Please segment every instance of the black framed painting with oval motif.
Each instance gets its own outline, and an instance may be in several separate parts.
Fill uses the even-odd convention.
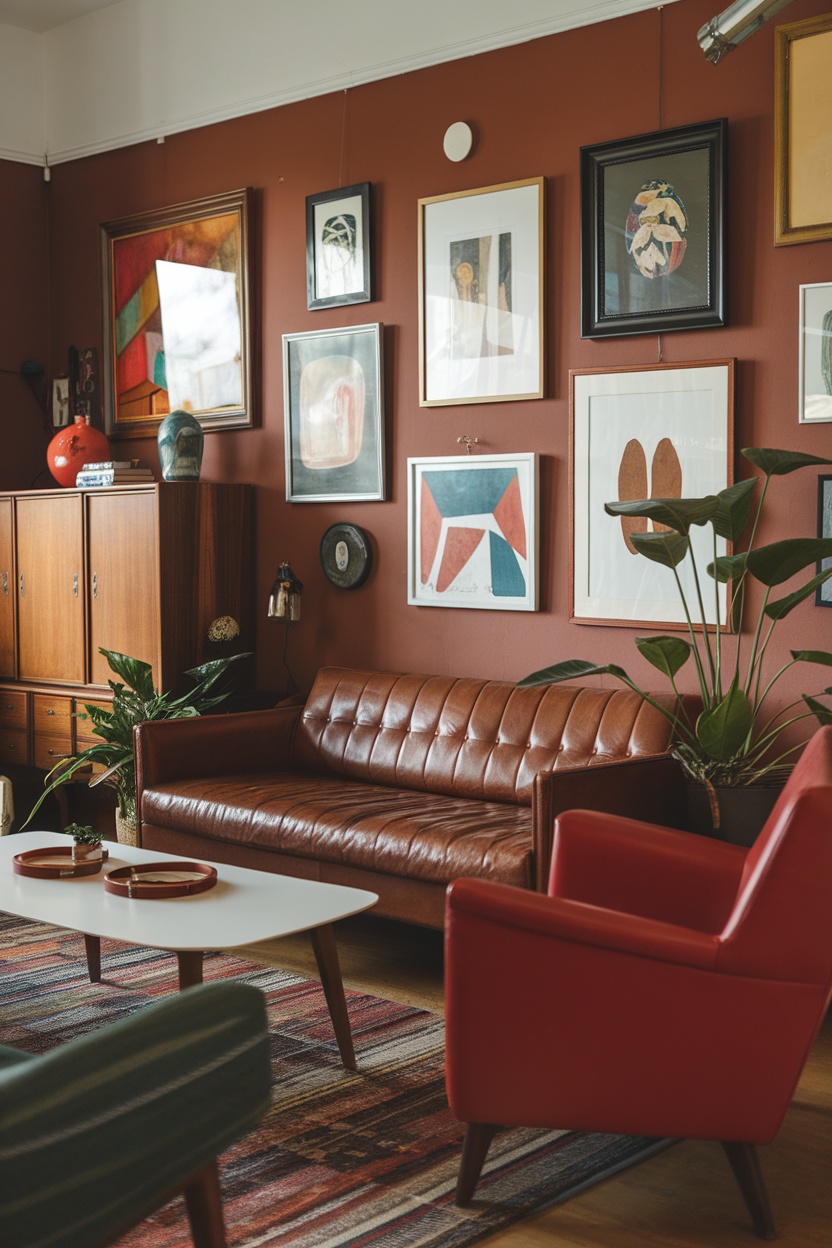
[[[321,564],[328,579],[340,589],[356,589],[366,581],[372,565],[372,548],[365,532],[355,525],[344,523],[333,524],[324,534],[320,546]]]

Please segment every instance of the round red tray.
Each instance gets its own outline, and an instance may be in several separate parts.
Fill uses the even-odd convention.
[[[115,869],[105,874],[104,885],[107,891],[120,896],[143,899],[184,896],[205,891],[213,887],[217,881],[217,872],[214,867],[191,861],[165,861],[144,863]]]
[[[103,858],[91,861],[74,862],[71,847],[49,847],[40,849],[25,851],[13,856],[13,869],[15,873],[36,878],[76,878],[96,874],[100,871],[108,855],[108,850],[103,850]]]

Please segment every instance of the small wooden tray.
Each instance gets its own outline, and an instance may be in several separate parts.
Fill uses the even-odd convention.
[[[48,847],[40,849],[25,851],[13,856],[13,869],[15,873],[31,877],[48,879],[61,878],[77,878],[99,873],[108,856],[108,851],[104,849],[102,858],[90,861],[74,862],[71,847]]]
[[[186,861],[164,861],[143,863],[115,869],[106,874],[104,884],[106,891],[125,897],[144,899],[184,896],[205,891],[213,887],[217,881],[217,872],[215,868],[198,862]]]

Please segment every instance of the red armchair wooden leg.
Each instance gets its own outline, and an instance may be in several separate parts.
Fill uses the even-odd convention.
[[[776,1234],[767,1191],[756,1148],[753,1144],[722,1141],[722,1144],[752,1219],[756,1233],[761,1238],[769,1241],[776,1239]]]
[[[473,1196],[492,1139],[499,1128],[495,1125],[480,1123],[467,1123],[464,1138],[459,1172],[456,1186],[455,1203],[459,1206],[466,1206]]]
[[[217,1162],[212,1161],[191,1176],[183,1188],[194,1248],[227,1248],[227,1241],[225,1233]]]

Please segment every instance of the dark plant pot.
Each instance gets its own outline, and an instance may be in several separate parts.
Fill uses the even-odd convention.
[[[687,828],[692,832],[717,838],[742,846],[751,846],[764,825],[782,791],[783,785],[713,786],[719,809],[719,827],[714,827],[708,791],[704,785],[688,780],[686,784]]]

